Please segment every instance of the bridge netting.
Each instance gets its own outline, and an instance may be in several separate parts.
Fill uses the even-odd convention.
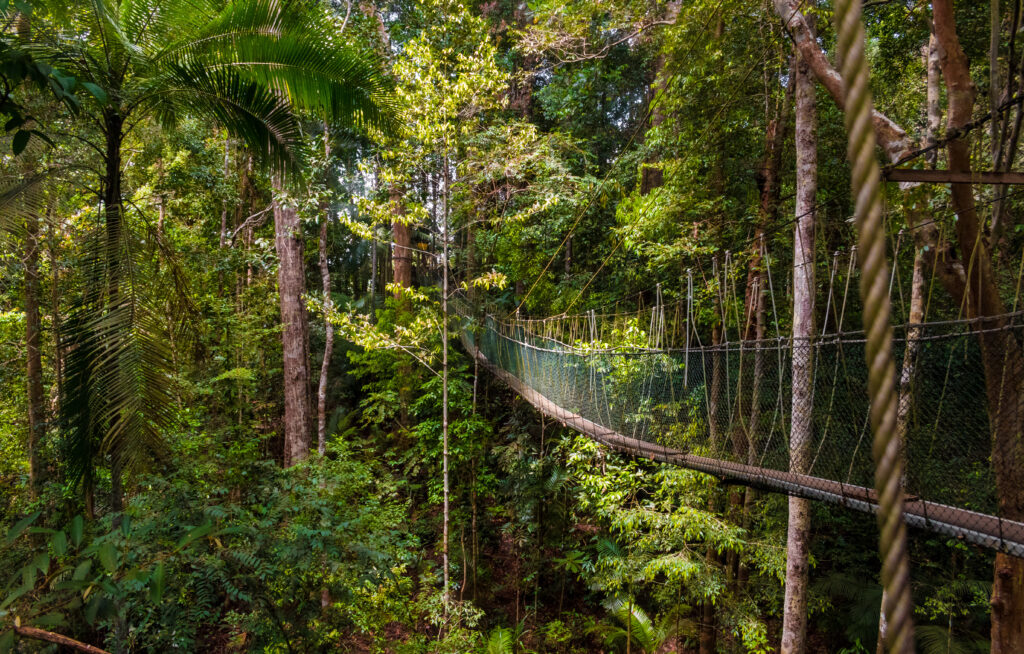
[[[659,307],[630,316],[582,316],[574,327],[551,330],[541,321],[502,319],[473,312],[466,302],[455,306],[463,317],[462,342],[485,365],[546,414],[620,451],[708,472],[731,482],[828,501],[867,511],[876,510],[863,333],[849,332],[821,335],[807,342],[785,337],[667,346]],[[978,331],[988,331],[989,345],[1003,338],[1016,351],[1024,340],[1024,320],[1019,313],[1002,317],[997,325],[955,321],[896,327],[894,346],[900,396],[899,426],[905,459],[906,519],[910,524],[1024,557],[1024,524],[1002,517],[996,490],[985,377]],[[794,403],[793,366],[810,373],[811,383]],[[1019,389],[1022,380],[1003,376],[1005,384]],[[1020,405],[1002,409],[1024,414]]]

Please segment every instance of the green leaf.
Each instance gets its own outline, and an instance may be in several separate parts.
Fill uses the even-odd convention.
[[[51,538],[51,542],[54,552],[57,556],[62,556],[67,552],[68,544],[67,534],[63,531],[56,531]]]
[[[123,514],[120,526],[121,532],[123,536],[127,538],[130,533],[130,516]]]
[[[40,513],[37,511],[17,523],[9,530],[5,539],[5,545],[8,545],[14,542],[21,534],[26,529],[39,517]]]
[[[44,576],[49,573],[50,560],[50,556],[48,552],[40,552],[34,559],[32,565],[36,567]]]
[[[81,515],[73,517],[70,526],[71,542],[77,547],[81,544],[83,535],[84,521]]]
[[[19,155],[23,152],[29,141],[32,134],[31,131],[25,130],[19,130],[15,135],[12,141],[12,151],[15,156]]]
[[[99,549],[98,554],[101,563],[109,574],[116,571],[118,561],[117,552],[113,544],[108,542],[102,544]]]
[[[103,598],[94,595],[86,606],[85,615],[86,620],[90,625],[94,623],[95,619],[103,601]]]
[[[0,605],[0,610],[4,609],[25,594],[34,589],[30,586],[22,586],[7,596],[4,601]]]
[[[93,562],[89,558],[77,565],[71,579],[76,581],[80,581],[85,579],[92,567]]]
[[[32,621],[33,626],[48,627],[57,627],[65,624],[66,620],[64,614],[53,612],[34,619]]]
[[[14,651],[15,639],[13,630],[8,630],[0,633],[0,654],[7,654]]]
[[[99,86],[91,82],[82,82],[81,86],[87,90],[96,100],[102,104],[106,103],[108,99],[106,92]]]
[[[76,77],[68,75],[62,75],[55,72],[54,76],[60,84],[66,93],[67,92],[73,89],[76,83]]]
[[[158,603],[161,601],[164,590],[165,571],[163,562],[159,562],[155,568],[150,578],[149,595],[150,602]]]
[[[177,549],[180,549],[197,540],[207,535],[212,529],[212,523],[208,522],[193,529],[178,542]]]

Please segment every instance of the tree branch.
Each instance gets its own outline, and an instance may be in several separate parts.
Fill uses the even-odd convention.
[[[107,651],[60,634],[33,627],[14,626],[14,630],[16,634],[24,638],[34,639],[49,642],[90,654],[111,654]]]
[[[800,10],[800,3],[796,0],[774,0],[776,10],[783,22],[784,26],[801,55],[810,66],[812,73],[824,87],[840,110],[845,111],[844,82],[840,74],[827,59],[805,17]],[[879,142],[890,161],[898,161],[910,152],[910,142],[905,131],[891,119],[875,109],[872,115],[872,123]]]

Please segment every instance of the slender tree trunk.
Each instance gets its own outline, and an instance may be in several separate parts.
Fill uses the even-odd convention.
[[[442,296],[442,412],[443,447],[443,572],[445,613],[450,599],[449,572],[450,491],[449,466],[449,331],[448,297],[449,293],[449,197],[450,184],[447,152],[442,160],[445,184],[442,223]]]
[[[122,267],[123,211],[121,187],[121,145],[123,137],[123,117],[116,113],[107,111],[104,116],[104,122],[106,141],[106,171],[104,183],[104,198],[107,271],[107,311],[118,310],[121,303],[121,291]],[[112,512],[120,512],[123,507],[123,498],[121,448],[114,444],[109,447],[111,458],[111,492],[110,503]]]
[[[915,326],[908,329],[906,346],[901,368],[897,417],[897,433],[904,455],[911,411],[913,404],[912,386],[920,344],[921,328]],[[940,125],[941,116],[938,99],[940,76],[936,38],[933,32],[923,54],[926,68],[927,100],[927,115],[925,141],[932,142]],[[926,261],[924,243],[915,242],[915,252],[912,275],[910,309],[908,320],[911,325],[918,325],[924,322],[925,295],[926,291],[925,269]],[[876,654],[885,654],[885,638],[888,628],[884,610],[880,609]],[[926,199],[919,204],[920,208],[912,208],[907,220],[907,225],[918,224],[928,219],[924,216],[928,203]],[[937,158],[933,150],[929,163],[934,169]],[[881,607],[886,606],[887,594],[883,588]],[[906,461],[902,469],[906,470]],[[918,238],[917,229],[914,237]]]
[[[40,451],[46,430],[43,390],[41,347],[41,334],[42,328],[39,305],[40,298],[39,251],[39,220],[35,211],[28,211],[25,224],[24,291],[25,298],[24,309],[25,313],[26,365],[28,417],[29,490],[33,498],[38,497],[44,477]],[[15,25],[21,38],[29,38],[31,32],[28,17],[20,12]],[[25,153],[22,163],[22,172],[27,177],[34,174],[37,161],[29,153]]]
[[[654,68],[654,82],[648,95],[648,103],[653,104],[650,108],[650,128],[661,126],[667,116],[658,101],[659,94],[664,94],[669,77],[665,71],[668,56],[662,51],[656,58]],[[643,196],[664,184],[664,175],[662,167],[658,161],[660,157],[656,155],[643,164],[641,168],[640,192]],[[663,20],[674,22],[677,18],[682,4],[679,0],[671,0],[665,3]],[[720,30],[716,36],[722,36]]]
[[[328,374],[334,345],[334,326],[330,319],[329,315],[325,315],[325,348],[320,373],[317,395],[317,420],[318,454],[323,457],[326,447],[326,418]],[[319,267],[321,278],[325,314],[328,314],[333,307],[333,302],[331,294],[331,281],[327,255],[327,245],[328,227],[330,220],[330,212],[326,202],[320,206],[321,220],[319,239]],[[329,134],[325,125],[324,142],[325,156],[330,158]]]
[[[58,238],[58,230],[52,206],[48,213],[48,255],[51,272],[51,286],[50,290],[51,318],[54,352],[54,365],[56,397],[60,398],[63,394],[64,359],[61,341],[62,335],[62,323],[60,311],[60,267],[56,251]]]
[[[308,458],[311,442],[311,430],[309,389],[310,373],[308,364],[307,319],[302,297],[305,291],[302,230],[300,218],[294,208],[283,205],[275,198],[273,206],[275,225],[275,244],[279,261],[278,268],[279,301],[282,325],[282,344],[284,387],[284,443],[283,462],[285,467],[290,467]],[[279,178],[275,180],[275,189],[281,190]]]
[[[775,106],[774,116],[766,115],[767,127],[764,164],[758,175],[760,190],[760,221],[755,232],[747,275],[744,303],[744,323],[741,329],[742,348],[740,354],[737,388],[734,412],[734,424],[731,434],[733,454],[737,461],[745,462],[751,460],[760,412],[758,387],[760,380],[756,374],[760,357],[757,342],[763,332],[765,284],[766,280],[764,242],[763,236],[765,227],[776,222],[779,202],[779,174],[795,84],[789,82],[781,102]],[[729,516],[738,523],[745,524],[749,521],[747,496],[753,491],[735,486],[729,492]],[[738,551],[730,551],[727,555],[727,573],[735,584],[739,584],[740,570],[740,555]],[[752,343],[754,348],[753,353],[749,349]]]
[[[996,169],[998,164],[1000,145],[1000,122],[998,113],[1000,89],[999,50],[1001,35],[1000,5],[999,0],[990,0],[990,37],[989,60],[989,107],[991,114],[991,119],[989,124],[990,132],[990,148],[992,169]]]
[[[817,185],[817,156],[815,91],[807,63],[802,60],[798,63],[796,78],[796,214],[797,218],[794,237],[792,399],[790,445],[790,471],[806,474],[809,466],[813,434],[813,401],[815,276],[814,263],[815,241],[815,212]],[[810,500],[790,496],[787,541],[787,561],[781,653],[786,654],[801,654],[806,651],[808,571],[810,519]]]
[[[33,212],[28,213],[26,221],[24,283],[27,358],[26,363],[29,437],[28,442],[30,468],[29,473],[30,486],[33,497],[37,496],[44,478],[40,452],[46,429],[42,372],[41,347],[41,333],[42,329],[39,305],[40,286],[39,271],[39,217]]]
[[[317,397],[317,418],[318,452],[322,457],[325,453],[326,443],[326,417],[328,373],[331,357],[333,353],[334,327],[329,317],[325,321],[325,348],[320,373]],[[327,255],[327,237],[329,216],[326,205],[323,209],[319,240],[319,262],[325,310],[329,312],[333,307],[333,302],[331,296],[331,283]]]
[[[228,228],[227,227],[228,205],[226,199],[222,204],[221,220],[219,240],[219,248],[224,249],[226,245]],[[223,173],[226,179],[229,173],[230,159],[230,139],[225,136],[224,148],[223,169]]]
[[[410,227],[399,218],[405,214],[401,192],[393,186],[389,195],[397,219],[392,223],[392,257],[393,283],[402,289],[412,288],[412,247]],[[403,360],[398,365],[399,423],[403,426],[409,426],[409,408],[412,393],[411,382],[411,367],[407,361]],[[399,307],[408,307],[407,299],[399,303]],[[395,298],[401,298],[401,290],[395,292]]]

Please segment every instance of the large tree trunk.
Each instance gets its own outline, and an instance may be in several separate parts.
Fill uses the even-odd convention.
[[[401,193],[396,189],[392,189],[390,196],[397,219],[393,222],[392,229],[393,250],[392,254],[393,270],[393,282],[404,289],[412,286],[412,258],[413,253],[410,226],[400,219],[404,214]]]
[[[290,467],[308,458],[311,443],[309,390],[310,374],[308,362],[307,317],[302,297],[305,291],[305,281],[303,261],[303,242],[300,218],[294,208],[282,205],[275,199],[273,209],[275,224],[275,244],[279,261],[278,270],[279,299],[282,325],[282,344],[284,387],[284,443],[283,462],[285,467]],[[275,179],[275,186],[280,189],[279,181]]]
[[[395,298],[401,298],[401,289],[412,288],[412,244],[410,227],[400,219],[404,214],[401,191],[393,187],[390,195],[396,218],[392,225],[392,259],[393,283],[400,288],[395,293]],[[398,365],[399,423],[404,426],[409,425],[409,409],[412,399],[411,375],[412,371],[410,363],[403,358]],[[404,299],[400,302],[400,307],[408,307],[408,301]]]
[[[797,67],[796,84],[796,224],[794,232],[792,388],[791,429],[789,451],[791,472],[805,474],[810,464],[813,433],[814,321],[815,287],[815,212],[817,185],[817,156],[815,91],[807,62],[801,57]],[[806,650],[808,571],[810,524],[810,500],[790,496],[787,536],[787,560],[781,652],[785,654],[801,654]]]
[[[26,221],[24,281],[25,285],[25,310],[27,359],[26,363],[29,437],[28,444],[30,469],[29,474],[30,486],[33,496],[37,495],[43,480],[43,472],[40,457],[40,450],[46,427],[45,422],[44,395],[42,375],[41,346],[41,333],[42,329],[39,306],[40,283],[39,278],[39,225],[38,216],[33,212],[29,212]]]
[[[952,200],[957,213],[956,230],[963,261],[968,262],[964,303],[969,318],[992,318],[976,324],[982,353],[993,447],[992,460],[995,473],[1000,515],[1011,520],[1024,520],[1024,444],[1022,438],[1021,384],[1024,379],[1024,356],[1012,333],[997,329],[1005,326],[1005,311],[992,265],[991,253],[983,236],[971,184],[952,184]],[[1007,654],[1024,651],[1024,567],[1024,560],[997,552],[991,603],[991,638],[993,654]],[[940,66],[946,83],[949,111],[946,127],[951,130],[961,127],[971,120],[976,93],[966,56],[959,43],[951,0],[933,0],[933,21],[936,36],[941,47]],[[948,143],[949,170],[956,172],[970,172],[970,150],[967,141],[960,139]]]

